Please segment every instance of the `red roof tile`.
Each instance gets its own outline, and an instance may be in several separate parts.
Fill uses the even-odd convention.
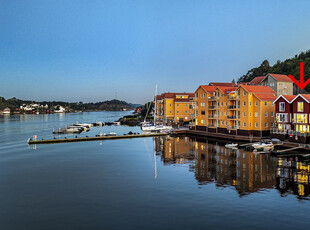
[[[310,101],[310,94],[298,94],[300,95],[306,99],[306,100]]]
[[[209,85],[212,86],[222,86],[231,87],[235,87],[238,85],[234,83],[230,83],[218,82],[210,82]]]
[[[226,87],[220,86],[216,88],[219,89],[226,94],[233,91],[236,91],[236,87]]]
[[[203,85],[199,86],[201,87],[207,92],[216,92],[216,88],[218,87],[215,86]]]
[[[255,85],[258,84],[256,85],[260,84],[265,77],[266,76],[258,76],[260,77],[256,77],[250,81],[250,83]]]
[[[290,102],[298,95],[280,95],[283,97],[288,101]]]
[[[275,90],[274,92],[270,87],[266,86],[259,86],[247,85],[243,85],[239,87],[243,87],[246,91],[254,93],[268,93],[275,94]]]
[[[254,93],[255,96],[259,99],[263,101],[274,101],[276,98],[277,97],[273,94],[267,93]]]
[[[273,74],[269,73],[268,75],[272,76],[273,77],[278,81],[285,82],[293,82],[288,76],[279,74]]]

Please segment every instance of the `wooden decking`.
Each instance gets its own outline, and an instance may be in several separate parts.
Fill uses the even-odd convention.
[[[71,138],[57,139],[37,140],[30,140],[29,139],[28,144],[45,144],[60,143],[75,142],[90,141],[107,140],[124,139],[139,138],[150,137],[161,136],[165,136],[169,134],[165,133],[151,133],[150,134],[146,134],[130,135],[114,136],[110,136],[90,137],[85,137]]]

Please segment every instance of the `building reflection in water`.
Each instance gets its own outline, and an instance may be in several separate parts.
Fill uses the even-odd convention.
[[[310,166],[301,162],[296,162],[291,159],[280,158],[274,157],[269,154],[255,154],[244,149],[238,149],[234,150],[225,148],[224,143],[205,139],[200,139],[189,137],[181,136],[179,137],[155,137],[155,150],[161,157],[164,164],[189,164],[190,171],[194,172],[197,181],[201,184],[215,183],[217,187],[233,187],[241,196],[266,189],[277,188],[281,194],[292,193],[302,196],[309,196],[309,178]]]
[[[282,157],[278,159],[278,164],[276,186],[280,192],[282,196],[286,196],[288,194],[294,194],[298,196],[298,198],[305,199],[309,199],[310,189],[309,177],[310,171],[310,164],[307,160],[302,162],[298,157]]]

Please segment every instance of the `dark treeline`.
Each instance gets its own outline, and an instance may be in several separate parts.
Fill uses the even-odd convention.
[[[14,97],[15,98],[7,99],[7,101],[4,97],[0,97],[0,107],[8,107],[13,110],[24,104],[28,105],[36,103],[36,104],[45,105],[47,104],[49,108],[53,108],[58,105],[72,110],[98,110],[117,111],[125,109],[130,110],[134,109],[135,108],[133,104],[130,104],[124,101],[116,100],[117,99],[100,102],[92,103],[74,102],[52,101],[42,101],[40,102],[28,100],[21,100]]]
[[[252,80],[254,78],[260,76],[264,76],[269,73],[290,75],[288,74],[292,74],[295,78],[299,80],[300,76],[300,62],[304,62],[304,80],[308,79],[310,72],[310,50],[309,50],[305,52],[301,52],[299,55],[295,55],[293,58],[287,59],[284,61],[279,61],[279,60],[272,66],[270,66],[268,60],[264,60],[260,66],[258,67],[253,68],[247,72],[248,73],[242,76],[238,79],[238,82],[248,82]],[[309,85],[304,89],[308,92],[310,92],[310,87]]]

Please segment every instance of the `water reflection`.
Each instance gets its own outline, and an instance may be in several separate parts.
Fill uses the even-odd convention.
[[[166,164],[189,164],[190,171],[194,172],[196,180],[202,185],[212,183],[216,184],[217,187],[225,187],[234,188],[241,196],[255,192],[258,192],[267,189],[277,188],[281,194],[292,193],[301,196],[308,196],[310,192],[309,185],[309,179],[310,165],[304,162],[299,162],[291,159],[279,158],[266,154],[255,154],[244,149],[228,149],[224,147],[225,142],[221,142],[203,139],[199,139],[192,137],[155,137],[155,150],[160,153],[162,161]]]
[[[297,157],[288,157],[284,158],[279,158],[278,163],[277,177],[277,181],[276,185],[280,192],[282,196],[286,196],[289,194],[294,194],[298,196],[298,198],[305,198],[309,199],[310,189],[309,179],[310,169],[310,165],[308,161],[303,162]]]

